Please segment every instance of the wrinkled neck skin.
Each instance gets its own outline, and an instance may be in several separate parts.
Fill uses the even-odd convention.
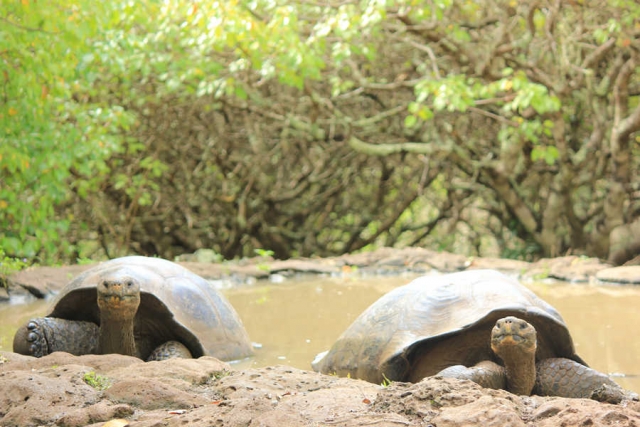
[[[135,341],[134,330],[134,324],[133,319],[117,320],[101,314],[101,322],[98,343],[98,352],[101,354],[109,354],[116,353],[138,357]]]
[[[503,361],[505,368],[507,383],[507,390],[512,393],[519,395],[530,395],[535,384],[536,375],[535,358],[535,352],[531,353],[524,352],[513,349],[509,349],[508,351],[504,351],[499,355]]]

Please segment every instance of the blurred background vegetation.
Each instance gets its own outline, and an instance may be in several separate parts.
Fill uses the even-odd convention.
[[[640,5],[634,0],[361,0],[258,0],[244,1],[150,0],[97,2],[90,0],[5,0],[0,5],[0,247],[5,255],[49,264],[135,253],[170,258],[206,247],[228,259],[253,255],[256,249],[269,250],[277,257],[333,255],[381,246],[422,246],[468,254],[528,259],[572,253],[607,258],[618,265],[640,253]]]

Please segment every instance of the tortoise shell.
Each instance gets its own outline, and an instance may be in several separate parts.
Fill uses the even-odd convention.
[[[429,358],[432,369],[423,376],[430,376],[449,366],[461,364],[469,367],[483,360],[491,360],[501,365],[500,359],[491,352],[490,341],[491,330],[498,319],[508,316],[516,316],[529,322],[536,328],[538,340],[536,360],[552,357],[565,357],[586,365],[576,353],[570,334],[562,317],[554,308],[518,282],[497,271],[491,270],[471,270],[446,275],[421,277],[386,294],[364,311],[340,337],[328,352],[320,354],[313,363],[315,371],[362,379],[379,384],[385,379],[400,381],[411,381],[411,371],[418,358]]]
[[[128,256],[107,261],[82,273],[62,289],[54,301],[48,317],[76,320],[90,321],[100,325],[100,315],[97,303],[96,285],[109,277],[127,275],[141,284],[141,302],[134,321],[134,332],[143,360],[156,346],[171,340],[179,341],[189,348],[194,358],[207,355],[223,360],[235,360],[251,355],[253,351],[249,338],[237,313],[223,295],[204,279],[175,263],[163,259],[138,256]]]

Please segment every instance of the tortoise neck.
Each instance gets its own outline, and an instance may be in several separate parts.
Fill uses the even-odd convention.
[[[519,354],[502,354],[501,356],[504,363],[507,382],[507,390],[512,393],[519,395],[531,395],[536,379],[535,353],[531,354],[519,352]]]
[[[135,341],[134,330],[134,324],[133,319],[120,321],[112,319],[106,319],[102,315],[98,341],[98,353],[103,354],[109,354],[116,353],[138,357]]]

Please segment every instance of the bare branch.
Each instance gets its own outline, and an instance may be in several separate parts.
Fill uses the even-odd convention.
[[[32,32],[38,32],[55,35],[59,34],[61,32],[56,31],[56,32],[49,31],[38,28],[34,28],[21,25],[3,17],[0,17],[0,21],[4,22],[15,27],[25,31]]]
[[[348,144],[355,150],[362,153],[375,156],[387,156],[391,154],[406,152],[427,155],[431,155],[437,152],[450,152],[452,149],[451,144],[446,143],[440,146],[437,146],[433,143],[418,143],[418,142],[379,144],[372,144],[362,141],[355,136],[351,136],[348,141]]]

